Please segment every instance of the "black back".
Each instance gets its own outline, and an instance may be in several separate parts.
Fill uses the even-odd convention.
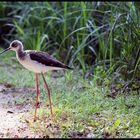
[[[28,53],[30,54],[30,58],[33,60],[38,61],[38,62],[43,64],[47,66],[56,67],[68,69],[73,69],[71,68],[59,61],[51,57],[48,53],[43,52],[39,52],[31,51]]]

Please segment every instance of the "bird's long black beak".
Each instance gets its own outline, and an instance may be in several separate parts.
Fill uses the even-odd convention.
[[[10,48],[10,47],[4,50],[5,51],[0,52],[0,55],[5,52],[11,49]]]

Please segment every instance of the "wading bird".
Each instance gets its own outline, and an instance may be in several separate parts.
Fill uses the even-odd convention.
[[[18,40],[15,40],[11,42],[9,47],[0,53],[1,54],[7,51],[11,50],[16,52],[16,56],[19,62],[27,69],[35,73],[36,75],[36,101],[34,117],[34,121],[36,121],[36,117],[38,102],[39,91],[38,80],[38,74],[41,73],[44,83],[46,90],[47,88],[49,101],[51,116],[53,116],[52,106],[51,97],[50,91],[45,79],[44,74],[46,72],[50,70],[70,69],[72,69],[72,68],[51,57],[48,53],[39,51],[32,50],[28,50],[24,51],[23,43]]]

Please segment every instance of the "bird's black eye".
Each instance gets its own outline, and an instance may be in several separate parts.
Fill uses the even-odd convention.
[[[14,48],[16,48],[18,45],[18,43],[14,42],[10,45]]]

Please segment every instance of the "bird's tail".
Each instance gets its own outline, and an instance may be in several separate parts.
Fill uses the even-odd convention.
[[[66,65],[66,69],[68,69],[72,70],[74,69]]]

